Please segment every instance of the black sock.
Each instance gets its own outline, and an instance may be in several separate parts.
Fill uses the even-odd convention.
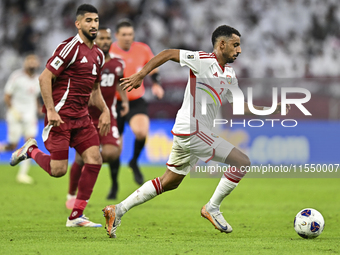
[[[117,187],[118,190],[118,185],[117,178],[120,165],[120,158],[117,159],[117,160],[110,162],[109,163],[111,177],[112,183],[112,187]]]
[[[143,140],[139,140],[135,139],[134,148],[134,152],[133,157],[130,162],[136,163],[138,158],[139,157],[141,152],[144,147],[146,139],[145,137]]]

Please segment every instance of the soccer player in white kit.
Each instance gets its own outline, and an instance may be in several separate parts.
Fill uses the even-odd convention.
[[[0,151],[12,151],[16,149],[19,141],[22,135],[26,141],[30,138],[34,138],[37,134],[38,128],[37,115],[39,106],[39,102],[38,98],[40,93],[38,75],[36,72],[40,65],[38,57],[34,53],[26,56],[24,61],[23,68],[15,71],[11,74],[5,86],[4,92],[4,98],[7,108],[7,114],[6,118],[8,126],[8,133],[7,144],[2,144],[0,147]],[[34,180],[27,174],[30,164],[30,160],[21,162],[19,171],[16,178],[18,182],[22,183],[31,184]]]
[[[133,207],[143,203],[166,191],[177,188],[183,179],[199,159],[208,162],[212,160],[230,165],[231,170],[224,173],[213,195],[208,203],[201,208],[201,216],[209,220],[215,228],[225,233],[232,233],[232,227],[227,223],[219,209],[222,201],[238,184],[245,174],[243,170],[250,166],[250,161],[247,156],[227,141],[211,132],[213,122],[222,103],[223,99],[227,99],[233,105],[233,95],[227,86],[239,86],[234,71],[227,63],[232,63],[241,52],[240,41],[240,33],[234,28],[224,25],[217,28],[212,34],[213,53],[197,52],[173,49],[163,51],[148,62],[141,71],[127,78],[123,78],[123,89],[133,89],[139,87],[143,79],[150,71],[168,61],[172,60],[190,68],[190,74],[182,106],[178,112],[172,132],[174,136],[172,150],[167,163],[167,169],[163,176],[156,178],[145,183],[127,198],[119,204],[106,206],[103,210],[106,221],[106,229],[109,237],[116,237],[116,230],[120,223],[122,216]],[[241,102],[244,106],[244,114],[252,114],[249,109],[247,103]],[[280,112],[281,107],[279,103],[273,114]],[[253,106],[258,110],[264,110],[264,106]],[[202,101],[206,92],[206,104]],[[201,111],[203,105],[207,105],[205,110]]]

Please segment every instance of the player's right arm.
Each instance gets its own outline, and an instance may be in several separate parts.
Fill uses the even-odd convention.
[[[40,74],[39,80],[41,95],[43,99],[45,107],[46,107],[47,115],[48,125],[57,126],[58,126],[62,123],[64,123],[63,121],[57,112],[56,112],[54,103],[52,95],[52,80],[56,78],[56,77],[51,71],[46,68],[45,68],[41,75]]]
[[[180,62],[180,50],[176,49],[166,49],[168,50],[164,50],[151,59],[141,70],[141,71],[131,76],[126,78],[122,78],[121,81],[123,81],[120,86],[122,86],[124,91],[125,90],[129,88],[128,92],[129,91],[130,91],[135,88],[135,89],[141,86],[142,81],[147,74],[148,74],[154,69],[158,67],[166,62],[170,60],[177,62]]]

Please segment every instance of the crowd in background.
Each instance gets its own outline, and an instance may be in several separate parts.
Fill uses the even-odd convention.
[[[181,0],[88,0],[87,2],[96,6],[99,10],[100,24],[114,29],[117,20],[128,17],[135,22],[136,40],[148,43],[155,54],[166,48],[179,48],[212,52],[211,33],[218,25],[227,24],[238,29],[242,35],[241,40],[242,54],[233,65],[239,78],[251,78],[276,77],[280,78],[321,77],[340,77],[340,2],[336,0]],[[75,17],[75,10],[83,1],[57,0],[2,0],[0,4],[2,29],[0,31],[0,71],[1,91],[9,74],[16,68],[20,67],[24,55],[30,52],[34,52],[38,54],[44,64],[60,41],[72,36],[77,32],[74,25]],[[174,78],[180,80],[186,79],[187,71],[182,69],[177,65],[168,63],[160,69],[163,80],[169,80]]]

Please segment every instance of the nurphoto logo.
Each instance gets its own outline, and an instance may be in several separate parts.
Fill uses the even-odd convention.
[[[281,115],[286,116],[286,107],[288,104],[296,106],[304,115],[309,116],[313,115],[302,105],[311,99],[311,92],[304,88],[286,87],[281,87]],[[245,127],[247,123],[249,127],[262,127],[265,122],[271,122],[271,126],[274,127],[274,122],[280,122],[283,127],[294,127],[299,123],[293,119],[286,119],[282,120],[276,119],[253,119],[246,121],[245,118],[242,122],[224,119],[214,119],[213,126],[220,125],[225,125],[229,123],[231,127],[234,125],[242,125]],[[272,107],[266,107],[262,110],[255,109],[253,102],[253,88],[248,87],[247,92],[247,104],[249,109],[254,115],[263,116],[270,115],[276,110],[278,103],[277,97],[278,95],[278,88],[274,87],[272,89]],[[232,93],[233,99],[233,115],[244,115],[244,106],[245,98],[242,90],[238,86],[234,86],[229,83],[222,86],[214,86],[214,89],[228,89]],[[205,89],[201,89],[208,93],[202,93],[201,104],[201,115],[207,115],[207,98],[210,96],[215,104],[222,103],[217,94],[217,101],[214,95]],[[287,98],[287,93],[303,94],[304,98]],[[197,83],[204,85],[201,81]]]

